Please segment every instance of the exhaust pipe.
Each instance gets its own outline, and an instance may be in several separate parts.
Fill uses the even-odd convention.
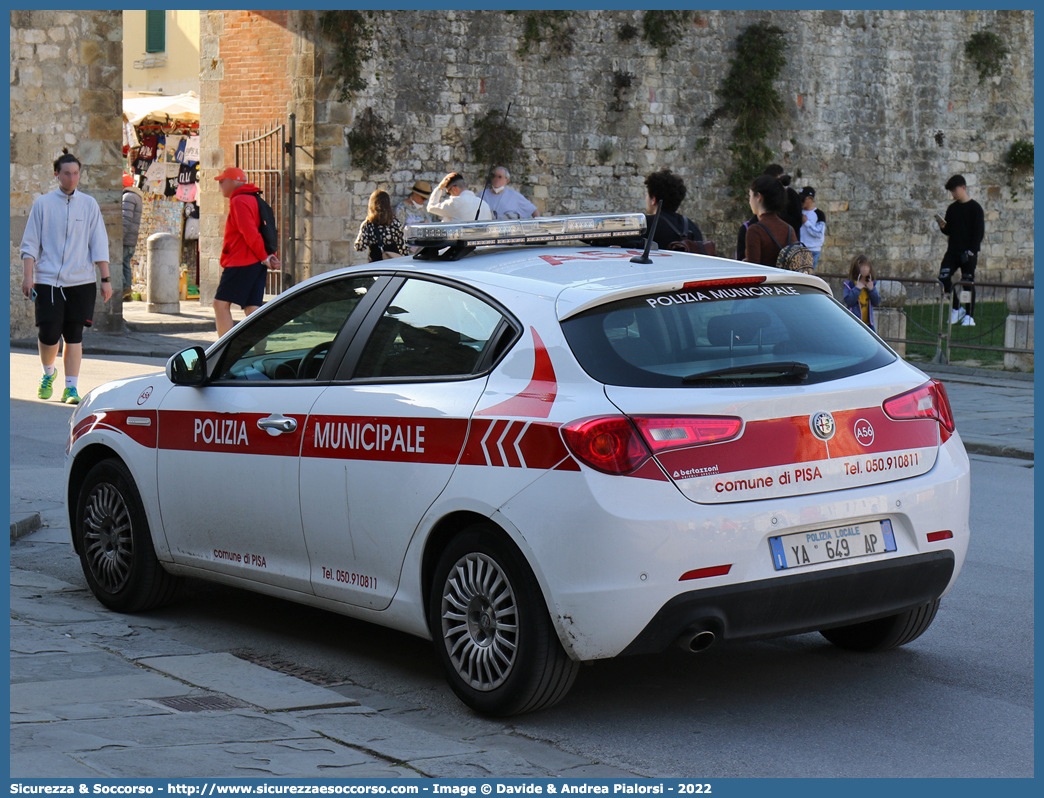
[[[702,652],[715,643],[716,635],[711,630],[704,629],[697,631],[688,631],[684,633],[676,640],[676,644],[684,650],[694,653]]]

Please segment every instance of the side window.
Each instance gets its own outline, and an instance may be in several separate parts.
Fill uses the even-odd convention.
[[[378,322],[364,349],[354,376],[358,378],[458,376],[470,374],[474,369],[487,342],[496,330],[503,316],[499,311],[473,295],[449,286],[412,278],[404,284]]]
[[[265,313],[230,342],[219,366],[217,380],[314,380],[334,339],[358,304],[375,283],[377,277],[368,276],[327,282],[294,297]]]

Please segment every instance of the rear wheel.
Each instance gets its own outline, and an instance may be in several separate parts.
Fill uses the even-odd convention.
[[[921,636],[929,627],[933,621],[941,601],[937,599],[919,607],[891,616],[867,622],[825,630],[820,632],[828,641],[843,649],[868,652],[885,651],[907,644]]]
[[[552,706],[566,696],[580,666],[568,657],[558,639],[538,585],[523,556],[495,525],[484,523],[470,527],[451,541],[438,562],[429,601],[429,616],[437,654],[452,689],[465,704],[479,712],[494,715],[518,714]]]
[[[74,531],[82,568],[89,586],[96,597],[102,604],[118,612],[137,612],[156,608],[170,600],[178,580],[163,569],[156,557],[144,508],[134,481],[124,463],[114,458],[97,463],[87,474],[77,499],[76,525]]]

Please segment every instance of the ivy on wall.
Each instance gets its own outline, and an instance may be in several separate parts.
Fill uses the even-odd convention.
[[[522,144],[522,134],[509,124],[499,109],[490,109],[484,116],[475,121],[474,126],[475,135],[471,144],[472,155],[476,163],[494,167],[503,166],[510,168],[525,168],[525,150]]]
[[[673,11],[669,10],[650,10],[643,13],[641,37],[649,44],[659,49],[661,58],[666,58],[668,54],[668,49],[681,41],[694,13],[690,10]]]
[[[1025,140],[1017,140],[1011,144],[1005,155],[1005,162],[1008,186],[1011,192],[1011,199],[1017,202],[1016,175],[1021,172],[1032,172],[1034,167],[1034,142]]]
[[[742,31],[737,38],[736,55],[730,59],[730,70],[717,93],[723,103],[701,122],[701,128],[710,129],[719,118],[726,116],[735,119],[731,143],[728,147],[733,157],[734,167],[726,182],[737,198],[745,198],[748,185],[773,158],[774,152],[764,143],[772,125],[784,115],[783,101],[774,85],[786,63],[785,52],[788,46],[783,29],[760,21]]]
[[[546,40],[550,46],[549,53],[542,58],[546,62],[554,55],[563,55],[571,52],[573,45],[573,29],[566,24],[573,12],[561,10],[533,10],[524,12],[514,11],[506,12],[512,15],[522,14],[523,31],[517,53],[520,57],[526,55]]]
[[[988,77],[999,76],[1001,72],[1001,63],[1008,55],[1008,50],[1000,36],[991,31],[981,31],[972,35],[965,44],[965,54],[972,62],[979,74],[979,84],[982,85]]]
[[[389,124],[369,107],[362,112],[354,126],[347,135],[347,143],[352,155],[353,166],[359,167],[367,174],[385,171],[389,168],[388,150],[394,142],[389,130]]]
[[[375,55],[374,37],[375,31],[372,23],[374,12],[354,10],[325,11],[321,19],[321,31],[334,42],[335,59],[331,71],[340,82],[339,101],[346,102],[351,100],[353,93],[365,89],[367,85],[367,79],[363,72],[363,65]]]

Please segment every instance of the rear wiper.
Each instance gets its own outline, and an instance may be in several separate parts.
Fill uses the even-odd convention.
[[[715,378],[725,376],[767,374],[774,374],[806,378],[810,368],[807,364],[795,361],[779,361],[781,362],[760,363],[719,369],[690,375],[683,378],[683,384],[691,384],[706,381],[711,381]]]

